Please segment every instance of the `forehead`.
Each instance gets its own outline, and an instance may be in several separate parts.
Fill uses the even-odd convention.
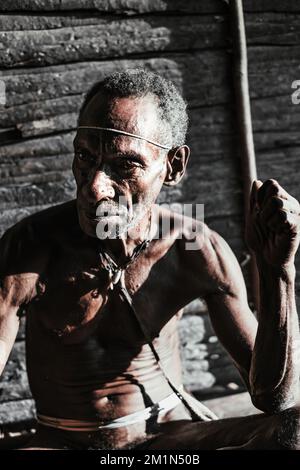
[[[96,130],[92,129],[78,129],[74,142],[75,149],[81,148],[85,149],[94,154],[125,154],[129,153],[138,156],[143,157],[143,159],[150,162],[151,160],[156,159],[159,154],[159,149],[158,149],[149,143],[139,139],[129,136],[119,135],[109,131]]]
[[[157,98],[153,95],[148,95],[141,97],[110,97],[102,93],[97,93],[91,100],[86,107],[80,119],[80,125],[93,126],[108,127],[120,129],[131,133],[140,134],[148,138],[159,132],[159,124]]]
[[[98,92],[91,100],[86,107],[80,118],[79,125],[85,126],[115,128],[130,133],[139,135],[152,140],[157,140],[161,124],[158,115],[157,99],[153,95],[149,95],[142,97],[132,97],[112,98]],[[84,143],[92,147],[98,146],[100,141],[112,144],[117,149],[129,149],[134,150],[140,153],[153,154],[158,153],[158,148],[144,141],[135,138],[119,135],[109,132],[86,129],[78,129],[74,144]]]

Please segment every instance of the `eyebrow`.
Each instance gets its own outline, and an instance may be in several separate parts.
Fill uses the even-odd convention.
[[[117,158],[138,159],[140,162],[142,162],[146,159],[142,155],[134,151],[128,150],[130,151],[120,152],[116,152]]]
[[[145,157],[141,154],[136,152],[135,150],[119,151],[115,148],[115,154],[117,158],[120,158],[135,159],[142,163],[143,162],[145,161]],[[85,144],[85,143],[81,141],[77,141],[77,143],[74,139],[73,145],[74,143],[74,148],[79,150],[83,150],[87,152],[92,155],[93,153]]]

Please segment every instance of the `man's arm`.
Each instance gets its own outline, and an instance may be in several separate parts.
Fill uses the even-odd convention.
[[[0,376],[1,376],[7,361],[15,340],[18,331],[19,325],[19,320],[17,316],[18,307],[14,307],[6,298],[4,291],[0,287]]]
[[[261,186],[261,192],[258,197],[258,188],[253,190],[250,213],[247,225],[247,241],[256,255],[260,281],[260,304],[258,314],[258,324],[248,305],[246,290],[242,274],[236,258],[227,244],[218,234],[209,230],[203,253],[205,272],[208,288],[205,295],[211,319],[217,335],[232,357],[245,381],[255,406],[266,412],[277,411],[292,405],[299,398],[299,334],[298,319],[295,302],[294,283],[295,279],[294,256],[299,244],[298,236],[299,224],[299,204],[276,183],[271,180]],[[263,231],[257,240],[257,215]],[[282,207],[289,208],[289,212],[282,217]],[[257,203],[260,204],[260,211],[254,210]],[[273,200],[274,194],[278,200],[276,205]],[[282,204],[282,197],[286,203]]]
[[[258,313],[258,329],[251,363],[250,376],[251,394],[254,405],[265,411],[272,410],[280,410],[294,404],[299,398],[299,333],[298,318],[295,301],[295,291],[294,287],[295,271],[294,266],[279,270],[259,262],[260,292],[260,307]]]
[[[15,340],[19,326],[19,319],[17,315],[19,308],[29,302],[34,295],[36,282],[38,278],[38,274],[34,268],[34,260],[36,253],[34,249],[34,245],[28,236],[28,229],[22,230],[22,224],[18,224],[6,232],[0,240],[0,375],[2,374]]]
[[[279,410],[295,403],[299,398],[299,323],[295,299],[295,255],[299,245],[300,213],[300,206],[297,200],[291,196],[274,180],[268,180],[263,184],[259,181],[253,184],[250,200],[250,208],[246,223],[246,242],[255,255],[259,274],[260,292],[260,305],[258,313],[258,329],[251,363],[250,380],[254,404],[260,408],[269,407],[273,410]]]

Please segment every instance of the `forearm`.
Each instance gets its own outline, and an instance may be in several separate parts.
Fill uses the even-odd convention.
[[[260,306],[258,314],[258,329],[251,363],[250,376],[250,390],[254,404],[259,408],[265,411],[285,408],[293,404],[298,398],[299,374],[299,332],[298,319],[295,298],[295,267],[292,263],[285,269],[276,269],[263,263],[258,263],[258,268],[260,280]]]

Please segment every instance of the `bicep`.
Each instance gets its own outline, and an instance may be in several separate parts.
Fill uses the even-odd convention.
[[[0,374],[2,373],[12,348],[19,328],[19,322],[18,311],[21,306],[29,302],[33,291],[33,287],[35,283],[36,276],[33,274],[27,274],[3,275],[3,272],[0,278]]]
[[[39,275],[29,268],[28,255],[32,260],[34,251],[26,249],[28,246],[26,236],[26,232],[17,230],[17,225],[5,232],[0,241],[0,375],[3,370],[14,343],[18,331],[19,325],[18,311],[21,306],[29,303],[34,295],[36,281]]]

